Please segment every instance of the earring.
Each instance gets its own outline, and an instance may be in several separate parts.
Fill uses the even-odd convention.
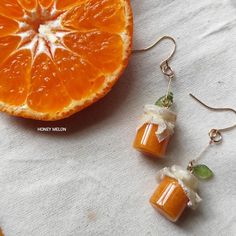
[[[235,125],[222,129],[212,129],[209,133],[210,140],[207,146],[196,159],[190,161],[186,169],[179,166],[173,166],[169,168],[165,168],[159,171],[157,178],[159,185],[155,192],[151,197],[150,202],[154,208],[155,208],[168,219],[173,222],[176,222],[179,218],[184,210],[187,206],[195,210],[202,199],[200,197],[197,193],[198,184],[198,180],[207,180],[213,176],[213,172],[205,165],[199,163],[199,161],[208,147],[214,144],[218,144],[222,142],[222,132],[224,132],[236,128],[236,123]],[[207,105],[191,94],[189,95],[204,106],[210,110],[217,111],[230,111],[236,114],[236,110],[229,108],[214,108]]]
[[[173,103],[173,94],[170,90],[172,81],[174,79],[175,75],[172,69],[169,65],[169,61],[171,60],[174,55],[176,51],[176,42],[173,37],[167,36],[162,36],[156,43],[149,47],[139,50],[135,50],[132,52],[141,52],[150,50],[162,41],[167,39],[172,41],[174,44],[174,49],[169,57],[164,61],[160,65],[161,70],[164,75],[169,81],[167,89],[165,95],[158,99],[154,105],[150,105],[148,104],[144,106],[144,113],[133,144],[133,147],[142,153],[161,158],[165,156],[166,151],[171,135],[173,135],[174,131],[175,124],[177,117],[176,113],[170,110]]]

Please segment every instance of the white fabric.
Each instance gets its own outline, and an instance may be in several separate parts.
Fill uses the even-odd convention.
[[[198,205],[202,200],[198,194],[197,192],[198,188],[198,182],[197,178],[184,168],[180,166],[174,165],[173,166],[164,168],[159,171],[158,170],[157,179],[158,183],[160,183],[165,176],[168,176],[177,180],[180,185],[189,199],[188,206],[194,210],[196,210],[198,206]]]
[[[177,77],[173,84],[173,88],[178,116],[177,127],[169,145],[166,160],[153,161],[137,152],[131,147],[141,110],[144,104],[154,102],[166,89],[168,81],[163,78],[159,68],[159,63],[169,52],[172,43],[165,43],[146,53],[133,55],[125,73],[109,95],[95,105],[67,120],[53,123],[46,123],[14,118],[4,114],[0,114],[0,148],[1,152],[0,163],[0,224],[3,228],[6,236],[122,236],[186,236],[198,235],[219,236],[236,236],[236,180],[236,152],[235,148],[236,138],[236,130],[224,133],[224,144],[211,147],[201,160],[214,171],[215,177],[199,186],[199,192],[204,200],[196,211],[187,210],[176,225],[171,223],[155,211],[150,205],[148,201],[156,187],[155,173],[164,167],[174,164],[184,166],[206,146],[208,141],[207,130],[232,124],[235,120],[234,114],[216,113],[208,111],[190,98],[187,93],[191,92],[212,106],[230,106],[236,108],[236,55],[236,0],[147,0],[132,0],[135,19],[135,35],[134,46],[138,48],[148,45],[157,38],[165,34],[175,36],[179,49],[170,64],[176,72]],[[45,132],[38,132],[37,127],[67,127],[67,133]]]
[[[167,138],[174,134],[175,123],[177,118],[177,114],[173,112],[166,108],[162,108],[155,105],[150,104],[146,104],[144,107],[144,113],[141,120],[140,124],[138,128],[139,130],[145,123],[150,123],[158,125],[157,131],[155,133],[158,140],[160,142],[164,141]]]

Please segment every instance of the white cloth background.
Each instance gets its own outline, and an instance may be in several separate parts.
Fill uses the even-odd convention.
[[[174,36],[178,44],[178,51],[171,64],[176,71],[177,77],[173,87],[177,111],[179,115],[176,132],[169,147],[167,159],[153,161],[136,152],[131,146],[135,133],[136,126],[144,104],[153,102],[163,93],[167,83],[160,72],[159,63],[169,52],[171,44],[165,43],[150,52],[132,56],[128,68],[110,94],[93,106],[67,120],[54,123],[46,123],[11,117],[3,114],[0,115],[0,148],[1,152],[0,165],[0,223],[7,236],[91,236],[96,235],[123,236],[144,235],[173,236],[186,235],[231,236],[236,235],[236,188],[235,184],[236,174],[235,168],[236,160],[236,130],[224,134],[224,143],[211,149],[205,154],[203,162],[211,167],[216,174],[213,180],[201,184],[199,192],[204,200],[196,211],[188,210],[177,224],[171,223],[157,213],[150,205],[148,201],[156,186],[156,174],[159,169],[174,164],[184,165],[204,148],[208,141],[207,133],[209,129],[225,126],[235,121],[233,114],[217,113],[209,112],[187,96],[190,91],[211,105],[236,107],[236,42],[236,0],[142,0],[132,0],[135,22],[135,31],[134,46],[138,48],[148,45],[158,37],[167,34]],[[54,133],[41,133],[36,130],[40,126],[67,127],[67,132],[62,134]]]

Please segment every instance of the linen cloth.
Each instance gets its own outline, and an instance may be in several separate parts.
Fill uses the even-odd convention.
[[[235,184],[236,174],[235,168],[236,160],[236,130],[224,133],[224,143],[209,149],[204,155],[202,162],[208,165],[216,174],[212,181],[201,183],[199,192],[204,200],[196,211],[187,210],[184,215],[177,224],[170,223],[151,207],[148,200],[156,187],[156,174],[161,168],[175,164],[184,166],[206,146],[208,141],[208,129],[224,127],[235,122],[235,114],[210,112],[191,99],[187,93],[191,92],[212,106],[227,106],[236,108],[236,42],[236,0],[142,0],[132,0],[135,23],[134,47],[139,48],[148,45],[161,36],[169,34],[177,40],[178,50],[171,64],[177,75],[173,88],[178,115],[177,128],[169,147],[166,159],[156,161],[145,157],[134,150],[131,146],[143,105],[154,101],[164,93],[167,83],[160,72],[159,64],[171,50],[172,43],[164,43],[149,52],[133,55],[126,71],[109,95],[96,104],[74,116],[63,121],[48,123],[15,118],[1,113],[0,138],[1,151],[0,166],[0,224],[7,236],[92,236],[96,235],[107,236],[141,236],[145,235],[162,236],[183,236],[187,235],[230,236],[236,235],[236,188]],[[37,127],[66,127],[68,132],[38,132]]]

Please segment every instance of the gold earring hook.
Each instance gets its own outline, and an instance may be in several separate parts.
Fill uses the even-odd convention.
[[[209,135],[212,142],[216,143],[220,143],[222,140],[222,136],[221,132],[223,132],[231,130],[235,128],[236,128],[236,124],[233,125],[225,128],[219,129],[214,129],[210,130]],[[204,103],[192,94],[190,93],[189,95],[199,103],[205,107],[210,110],[215,111],[223,112],[228,111],[232,112],[236,114],[236,110],[235,110],[231,108],[217,108],[211,107],[208,105]]]
[[[174,78],[174,72],[170,66],[169,67],[169,62],[173,57],[176,51],[177,47],[177,46],[176,42],[174,38],[170,36],[166,36],[166,35],[160,38],[153,44],[145,48],[141,49],[136,49],[132,50],[132,53],[136,53],[145,52],[150,50],[160,43],[161,42],[165,40],[171,40],[174,44],[174,48],[173,50],[167,59],[162,62],[161,61],[160,67],[164,75],[168,76],[170,79]]]

